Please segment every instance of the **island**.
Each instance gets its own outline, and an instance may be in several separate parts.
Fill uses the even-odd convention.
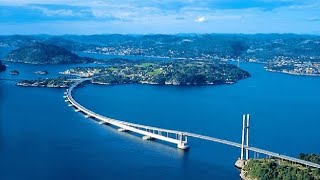
[[[43,75],[47,75],[48,73],[48,71],[44,70],[43,71],[39,71],[33,72],[36,74]]]
[[[277,179],[287,179],[315,180],[320,179],[320,169],[307,167],[297,164],[292,163],[287,161],[272,158],[270,159],[252,159],[246,160],[243,167],[240,167],[241,171],[240,175],[241,179],[247,180],[262,179],[260,180]],[[314,154],[300,154],[298,158],[312,162],[320,164],[320,155]]]
[[[180,61],[148,61],[145,60],[141,61],[126,61],[120,64],[114,63],[104,66],[88,67],[79,67],[67,70],[60,73],[68,77],[66,79],[58,79],[54,82],[58,83],[62,80],[61,87],[66,87],[66,81],[72,81],[74,76],[81,77],[90,77],[92,83],[108,85],[121,84],[146,84],[169,85],[207,85],[230,84],[236,83],[239,80],[250,77],[249,73],[231,64],[219,63],[211,61],[186,61],[188,60]],[[52,87],[45,78],[33,81],[23,81],[17,85],[32,86],[45,86]]]
[[[10,71],[10,74],[13,75],[18,75],[19,73],[19,71],[15,70]]]
[[[85,57],[80,57],[77,55],[61,47],[55,45],[42,43],[38,42],[36,42],[26,46],[22,47],[14,50],[10,52],[4,60],[6,61],[23,63],[36,64],[58,64],[79,63],[84,63],[93,62],[93,59]]]
[[[130,62],[121,65],[102,67],[81,67],[68,70],[62,74],[75,75],[82,77],[93,77],[92,82],[100,84],[120,84],[133,83],[138,84],[183,85],[198,85],[231,84],[250,76],[249,73],[233,65],[219,63],[211,61],[198,61],[194,60],[190,61],[186,60],[182,60],[178,61],[152,61]]]

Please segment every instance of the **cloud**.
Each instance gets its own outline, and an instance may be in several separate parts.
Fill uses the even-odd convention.
[[[318,20],[320,9],[318,0],[245,0],[206,0],[202,1],[196,0],[146,0],[148,1],[134,0],[59,0],[51,1],[49,5],[47,0],[0,0],[0,23],[17,23],[17,27],[21,24],[29,24],[34,23],[35,30],[40,32],[44,30],[36,27],[37,24],[56,24],[55,29],[60,28],[59,32],[68,31],[78,32],[82,31],[96,33],[103,33],[108,29],[116,32],[145,32],[158,33],[173,32],[177,33],[182,32],[203,32],[207,33],[214,32],[231,32],[235,31],[239,33],[264,32],[305,32],[319,30]],[[62,28],[66,24],[71,24],[72,23],[78,26],[74,29]],[[88,24],[93,25],[90,29]],[[206,22],[206,26],[202,25]]]
[[[207,18],[203,16],[201,17],[199,17],[195,19],[195,22],[200,23],[207,22]]]
[[[316,22],[320,21],[320,17],[311,17],[307,18],[307,21]]]
[[[82,16],[83,14],[79,12],[76,12],[72,10],[68,9],[56,9],[52,10],[47,8],[36,6],[32,6],[31,8],[35,10],[40,10],[44,15],[49,16],[63,16],[67,17],[69,16],[73,17],[78,16]]]

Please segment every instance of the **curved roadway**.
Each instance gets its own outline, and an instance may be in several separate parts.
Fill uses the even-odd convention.
[[[234,142],[222,139],[212,137],[193,133],[179,131],[166,129],[138,124],[118,120],[106,117],[96,113],[86,108],[81,105],[72,97],[72,93],[73,89],[83,82],[91,80],[91,78],[85,78],[78,81],[69,88],[66,93],[68,95],[64,97],[68,98],[66,101],[70,102],[75,108],[89,116],[100,120],[105,123],[111,124],[120,128],[124,130],[128,130],[148,137],[158,139],[176,144],[182,143],[183,147],[187,143],[186,138],[183,141],[183,137],[191,137],[210,141],[231,146],[241,148],[241,144]],[[300,164],[311,167],[318,168],[320,169],[320,165],[318,164],[296,158],[265,150],[253,147],[244,146],[244,148],[249,150],[255,152],[277,158]],[[176,134],[178,138],[169,137],[169,134]],[[164,132],[167,136],[163,135]],[[182,136],[179,139],[178,136]]]

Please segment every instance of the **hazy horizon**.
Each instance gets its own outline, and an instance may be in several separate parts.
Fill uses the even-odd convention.
[[[104,35],[115,35],[134,36],[139,36],[158,35],[178,35],[176,36],[183,35],[189,36],[196,35],[288,35],[307,36],[320,36],[320,34],[302,33],[148,33],[142,34],[144,33],[139,34],[125,33],[110,33],[90,34],[45,34],[41,33],[29,34],[1,34],[0,32],[0,36],[44,36],[88,36],[92,36],[99,35],[97,36]]]

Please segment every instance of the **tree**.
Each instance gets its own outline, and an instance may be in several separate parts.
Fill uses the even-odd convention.
[[[245,42],[238,41],[236,41],[231,44],[232,52],[235,57],[238,57],[244,53],[248,48],[244,43]]]

